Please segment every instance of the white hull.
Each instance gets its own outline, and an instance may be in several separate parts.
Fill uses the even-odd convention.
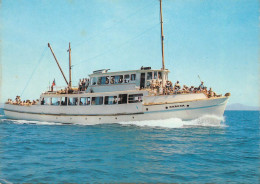
[[[156,120],[174,118],[179,118],[183,120],[189,120],[196,119],[203,116],[208,115],[223,116],[226,105],[228,98],[223,96],[222,98],[218,98],[195,100],[179,102],[153,105],[133,104],[126,104],[124,108],[123,105],[115,105],[112,109],[113,112],[119,112],[117,111],[113,111],[113,108],[125,109],[128,108],[127,113],[123,111],[117,114],[108,113],[110,109],[105,109],[105,106],[100,106],[99,109],[103,112],[99,113],[85,114],[79,111],[79,107],[65,107],[70,109],[65,110],[69,113],[58,113],[57,111],[53,110],[54,113],[49,112],[39,109],[41,106],[37,109],[37,106],[29,106],[6,105],[4,109],[5,115],[6,117],[11,119],[44,121],[51,122],[67,123],[76,124],[89,125],[111,123],[134,121],[152,120]],[[132,109],[128,107],[132,105]]]

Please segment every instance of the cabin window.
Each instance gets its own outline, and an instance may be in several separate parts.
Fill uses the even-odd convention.
[[[105,84],[109,84],[109,76],[104,77],[105,79]]]
[[[78,103],[78,98],[69,98],[68,105],[77,105]]]
[[[127,102],[127,94],[119,94],[118,103],[119,104],[126,104]]]
[[[115,82],[115,76],[111,76],[110,79],[110,84],[114,84]]]
[[[136,74],[131,74],[131,81],[135,81],[136,79]]]
[[[67,104],[67,97],[62,97],[61,100],[61,104],[62,106],[66,106]]]
[[[101,77],[99,78],[100,80],[100,84],[103,85],[105,84],[106,78],[107,77]]]
[[[151,80],[152,78],[152,72],[147,72],[147,80]]]
[[[60,98],[52,98],[51,105],[54,105],[59,106],[60,104]]]
[[[125,74],[127,75],[124,75],[124,81],[125,83],[129,83],[130,79],[130,75],[129,74]]]
[[[105,100],[104,104],[107,105],[117,104],[117,96],[105,96]]]
[[[98,78],[94,77],[90,80],[92,80],[91,84],[94,85],[98,84],[97,83],[97,79]]]
[[[128,101],[130,103],[135,103],[142,102],[142,98],[143,94],[131,94],[130,96],[129,94]]]
[[[154,79],[157,79],[157,71],[154,71]]]
[[[122,83],[123,81],[123,75],[117,75],[119,76],[115,76],[115,84]]]
[[[103,97],[92,97],[92,105],[103,105]]]
[[[101,85],[101,78],[103,77],[98,77],[97,80],[97,84],[100,85]]]
[[[50,105],[50,98],[42,98],[41,104],[44,105]]]
[[[87,105],[90,105],[90,100],[91,102],[90,97],[81,97],[80,100],[80,105],[85,105],[83,106]]]
[[[158,75],[159,79],[162,79],[162,72],[158,72]]]

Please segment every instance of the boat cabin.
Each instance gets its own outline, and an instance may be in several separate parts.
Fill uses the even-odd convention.
[[[86,92],[89,93],[108,92],[117,91],[136,90],[149,88],[152,83],[156,82],[164,86],[166,80],[167,81],[168,80],[168,76],[169,70],[152,70],[151,67],[143,67],[139,70],[120,71],[118,72],[108,72],[109,69],[105,69],[96,71],[89,75],[90,79],[90,83],[88,87]]]

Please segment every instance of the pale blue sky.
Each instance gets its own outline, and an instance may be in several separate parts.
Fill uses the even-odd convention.
[[[73,70],[73,85],[77,84],[79,78],[87,77],[94,70],[105,68],[109,68],[113,71],[138,69],[142,66],[150,66],[155,69],[161,68],[161,55],[159,13],[159,0],[153,0],[43,0],[16,0],[12,1],[2,0],[0,13],[1,27],[1,41],[2,83],[1,102],[21,94],[30,77],[32,77],[21,98],[28,99],[38,98],[41,92],[47,89],[49,84],[55,78],[57,86],[64,86],[65,83],[47,46],[49,41],[68,79],[68,43],[71,41]],[[163,0],[164,33],[165,37],[165,65],[171,72],[169,76],[174,83],[177,79],[183,84],[199,86],[199,82],[198,74],[208,87],[212,87],[217,93],[231,92],[230,103],[242,103],[246,105],[258,105],[259,101],[259,18],[259,0]],[[41,62],[38,67],[39,60],[43,52],[45,53]],[[36,67],[35,74],[31,75]]]

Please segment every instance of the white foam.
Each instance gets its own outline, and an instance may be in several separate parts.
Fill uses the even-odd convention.
[[[1,182],[8,184],[12,184],[12,182],[10,182],[5,179],[0,179],[0,183],[3,183]]]
[[[224,117],[222,117],[207,115],[194,120],[186,121],[183,120],[178,118],[173,118],[162,120],[153,120],[137,121],[125,122],[121,122],[118,124],[125,125],[134,125],[142,127],[146,127],[163,128],[181,128],[200,127],[222,127],[226,126],[224,123]]]
[[[120,122],[116,123],[119,124],[123,126],[130,126],[132,125],[142,127],[163,128],[180,128],[201,127],[225,127],[226,125],[224,124],[225,120],[223,116],[221,117],[211,115],[207,115],[196,119],[188,121],[187,121],[177,118],[173,118],[162,120],[150,120],[140,121]],[[67,123],[47,122],[35,121],[21,120],[1,119],[1,121],[10,121],[16,124],[26,124],[47,125],[68,125]],[[83,124],[76,123],[72,123],[75,125],[81,125]],[[93,125],[95,124],[90,124]]]
[[[6,119],[2,119],[2,121],[11,121],[12,123],[19,124],[30,124],[45,125],[62,125],[61,123],[49,122],[34,121],[24,120],[18,120]]]

